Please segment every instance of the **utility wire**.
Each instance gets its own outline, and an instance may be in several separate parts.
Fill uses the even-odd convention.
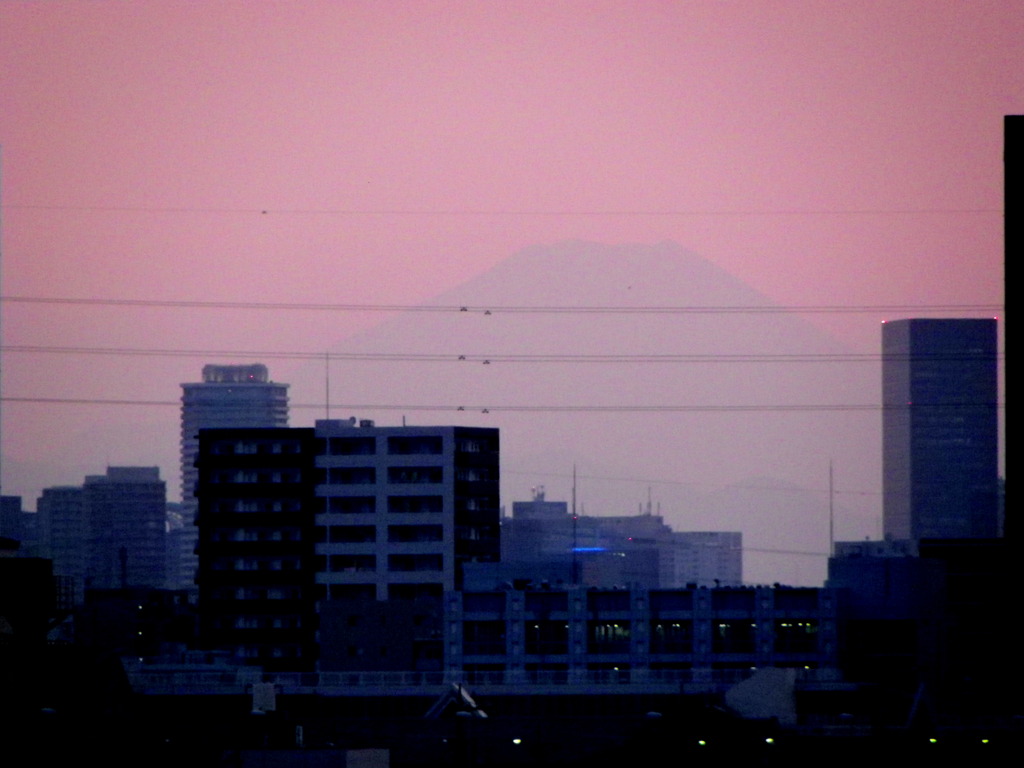
[[[890,406],[871,404],[795,404],[791,405],[767,404],[742,405],[485,405],[417,404],[374,404],[332,403],[332,408],[361,411],[464,412],[487,414],[494,413],[668,413],[765,412],[827,412],[831,411],[874,412],[885,410],[906,410],[910,405]],[[142,400],[83,398],[2,396],[0,402],[20,403],[86,405],[147,406],[181,407],[181,400]],[[1004,408],[1004,403],[928,403],[916,407],[934,409],[938,408],[949,409]],[[323,409],[323,403],[290,403],[288,407],[299,409]]]
[[[610,354],[486,354],[330,352],[330,358],[340,361],[418,362],[519,363],[800,363],[877,362],[882,360],[977,361],[979,357],[961,354],[885,355],[877,353],[793,354]],[[324,360],[324,353],[291,351],[201,350],[116,347],[87,347],[31,345],[0,345],[3,353],[159,357],[215,357],[314,360]]]
[[[292,302],[249,302],[91,298],[22,296],[0,296],[0,302],[26,304],[161,308],[299,311],[384,312],[400,312],[508,314],[804,314],[896,313],[971,312],[1002,312],[1003,304],[871,305],[799,305],[781,306],[771,305],[751,306],[729,305],[636,306],[478,305],[341,304]]]
[[[204,206],[140,206],[106,205],[7,204],[2,207],[7,210],[113,213],[201,214],[316,216],[451,216],[483,217],[578,216],[586,217],[607,216],[694,217],[796,216],[939,215],[1004,215],[1003,208],[872,208],[850,209],[827,208],[819,209],[604,209],[482,209],[456,208],[433,209],[401,208],[279,208]]]
[[[860,496],[880,496],[880,492],[870,491],[856,491],[822,488],[823,489],[779,486],[759,485],[729,485],[730,489],[752,490],[762,492],[802,494],[806,493]],[[582,474],[577,477],[581,480],[601,482],[630,483],[646,486],[676,486],[691,487],[712,485],[707,483],[659,478],[645,478]],[[547,471],[512,470],[502,469],[502,476],[510,475],[534,478],[542,477],[568,479],[572,477],[571,473],[563,473]],[[713,487],[718,488],[717,483]]]

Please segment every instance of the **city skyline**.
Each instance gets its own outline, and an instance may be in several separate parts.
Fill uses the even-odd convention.
[[[852,354],[879,355],[879,322],[903,316],[1003,316],[1002,258],[1002,117],[1023,110],[1022,20],[1015,3],[907,3],[881,13],[874,4],[746,3],[653,3],[637,10],[618,3],[528,5],[301,3],[255,7],[231,2],[201,9],[183,3],[51,5],[13,2],[0,5],[0,22],[12,44],[0,49],[0,124],[2,204],[3,492],[23,496],[29,509],[40,491],[117,464],[159,465],[170,482],[175,474],[176,385],[205,363],[267,363],[291,388],[297,426],[347,404],[395,376],[386,364],[341,358],[364,335],[398,317],[429,321],[418,309],[491,272],[529,249],[585,240],[607,248],[674,242],[746,285],[767,306],[826,308],[795,314]],[[646,450],[639,417],[566,416],[581,445],[528,461],[518,446],[549,429],[553,418],[538,412],[513,418],[495,409],[487,414],[352,411],[382,424],[454,422],[508,429],[515,462],[504,475],[503,503],[524,498],[537,482],[567,499],[573,460],[577,460],[587,512],[628,514],[654,484],[656,502],[673,483],[711,494],[764,477],[780,487],[812,483],[822,509],[829,456],[818,450],[817,464],[795,453],[787,475],[758,455],[735,462],[652,459],[647,473],[595,449],[611,428],[636,456]],[[534,307],[547,279],[573,291],[568,301],[545,298],[555,308],[584,300],[600,276],[581,271],[551,276],[542,268],[496,295],[501,304]],[[877,456],[836,460],[838,499],[881,499]],[[664,367],[649,362],[616,364],[631,406],[664,405],[634,383],[663,378]],[[598,299],[605,307],[654,305],[655,287],[638,276]],[[728,430],[745,452],[771,416],[707,428],[712,443]],[[688,354],[687,336],[664,325],[643,353]],[[631,319],[597,314],[575,318],[598,337],[619,337]],[[559,364],[569,392],[581,392],[600,366]],[[468,354],[530,353],[545,344],[525,335],[519,346],[478,344]],[[772,391],[761,402],[815,404],[816,393]],[[595,508],[603,487],[619,477],[613,508]],[[856,526],[836,536],[863,536],[870,510],[855,508]],[[448,405],[432,392],[395,405]],[[709,404],[682,389],[674,406]],[[564,391],[524,405],[561,405]],[[452,398],[482,391],[453,381]],[[570,355],[578,346],[570,339],[548,353]],[[593,346],[594,353],[625,354],[631,349]],[[556,366],[530,362],[540,379]],[[580,405],[615,405],[615,401],[580,398]]]

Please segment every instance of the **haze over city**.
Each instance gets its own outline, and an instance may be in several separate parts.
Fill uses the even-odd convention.
[[[290,383],[293,427],[327,415],[399,423],[493,425],[502,429],[502,504],[527,498],[538,483],[555,499],[570,499],[575,465],[579,503],[588,514],[631,514],[650,499],[675,529],[743,530],[748,581],[821,583],[828,549],[828,464],[834,464],[837,539],[880,535],[880,322],[899,317],[1003,316],[1002,117],[1022,110],[1024,16],[1015,2],[804,3],[216,3],[6,3],[0,5],[0,199],[2,203],[2,488],[32,508],[42,487],[76,483],[110,465],[159,466],[172,499],[177,494],[180,383],[198,380],[203,363],[267,363],[274,380]],[[758,355],[819,355],[819,362],[753,359]]]

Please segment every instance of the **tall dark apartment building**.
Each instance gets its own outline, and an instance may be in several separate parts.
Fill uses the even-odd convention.
[[[230,651],[241,660],[270,669],[313,669],[316,659],[316,563],[314,525],[318,474],[313,430],[309,428],[203,429],[199,434],[197,499],[199,618],[201,639],[206,646]]]
[[[883,365],[883,480],[884,532],[886,539],[959,538],[986,538],[1001,535],[998,509],[997,328],[995,319],[905,319],[882,324]]]
[[[391,622],[374,641],[376,649],[395,640],[394,622],[403,616],[411,622],[406,634],[418,631],[412,603],[427,601],[439,611],[443,593],[463,588],[464,568],[469,563],[496,562],[500,556],[499,449],[497,429],[458,427],[377,427],[369,420],[323,420],[310,428],[218,429],[200,430],[197,473],[200,634],[206,646],[226,650],[266,669],[312,669],[325,652],[336,660],[350,651],[354,631],[365,633],[366,616],[376,611],[375,628]],[[430,649],[422,649],[423,663],[441,658],[440,639],[434,638]]]

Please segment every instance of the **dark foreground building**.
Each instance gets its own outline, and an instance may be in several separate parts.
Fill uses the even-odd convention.
[[[318,568],[314,546],[315,491],[320,474],[315,466],[316,446],[313,429],[266,428],[200,430],[198,462],[198,571],[200,635],[204,646],[229,651],[243,663],[259,665],[267,669],[312,670],[316,661],[317,597],[315,582]]]
[[[443,650],[437,634],[421,636],[427,616],[439,617],[443,593],[462,588],[466,565],[499,560],[499,446],[497,429],[458,427],[377,427],[371,422],[324,420],[312,428],[200,430],[198,467],[199,585],[200,631],[205,648],[226,650],[245,663],[275,670],[314,670],[318,656],[330,660],[331,668],[392,669],[411,661],[411,669],[441,669]],[[395,627],[409,627],[398,637],[418,640],[386,659],[380,646],[353,641],[371,626],[381,628],[388,645],[396,638]]]

